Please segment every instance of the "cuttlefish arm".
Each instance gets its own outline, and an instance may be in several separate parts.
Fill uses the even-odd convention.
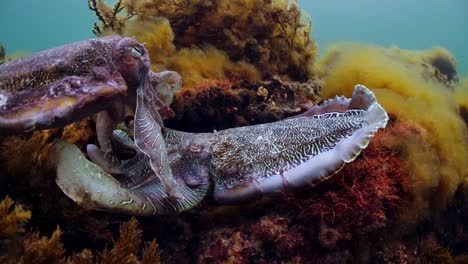
[[[188,185],[191,189],[208,183],[209,165],[211,154],[210,139],[213,133],[200,133],[196,134],[167,129],[163,136],[167,146],[169,163],[174,174],[175,179],[182,178],[185,182],[180,186]],[[154,180],[154,174],[151,169],[149,160],[147,155],[143,154],[129,137],[122,130],[114,130],[113,141],[119,146],[113,150],[115,154],[105,153],[96,146],[92,144],[87,145],[87,152],[89,159],[105,171],[118,179],[126,188],[137,189],[143,185],[142,182],[150,182]],[[199,160],[208,160],[207,166],[198,166],[204,163]],[[128,156],[129,151],[134,153],[128,158],[122,158],[122,156]]]
[[[180,89],[182,85],[182,78],[177,72],[171,71],[165,71],[157,73],[149,71],[148,76],[153,89],[145,89],[145,101],[150,103],[151,111],[159,113],[154,115],[157,122],[163,127],[162,119],[169,119],[174,117],[175,115],[174,111],[169,106],[172,104],[174,93]],[[111,141],[112,134],[118,123],[123,119],[125,115],[123,105],[127,102],[134,110],[136,107],[136,103],[132,100],[123,100],[116,99],[108,103],[107,109],[98,113],[97,117],[96,128],[98,140],[101,150],[109,154],[112,150]]]
[[[144,168],[149,162],[149,160],[147,156],[139,151],[131,157],[126,159],[121,159],[114,155],[115,154],[105,152],[93,144],[89,144],[86,150],[89,157],[93,162],[106,172],[116,176],[125,175],[126,177],[133,178],[133,182],[141,182],[140,178]],[[125,186],[129,187],[128,185]]]
[[[158,109],[151,97],[148,98],[154,91],[149,81],[147,80],[141,83],[143,84],[137,89],[137,98],[134,123],[134,135],[135,143],[139,150],[149,157],[151,167],[155,177],[156,177],[161,181],[168,196],[178,199],[182,197],[179,188],[169,165],[166,145],[162,134],[163,132],[163,122],[161,117],[158,112]],[[142,186],[154,179],[149,176],[145,181],[140,183]]]
[[[221,203],[235,203],[257,199],[263,195],[291,190],[307,186],[312,186],[337,173],[345,164],[353,161],[368,144],[371,138],[377,130],[386,126],[388,119],[386,112],[378,103],[373,93],[363,85],[356,85],[351,99],[340,97],[326,101],[322,106],[315,107],[301,115],[278,122],[221,131],[216,134],[216,141],[213,145],[213,159],[211,172],[215,181],[214,198]]]
[[[80,205],[92,209],[138,215],[149,215],[175,213],[181,212],[195,207],[207,194],[209,187],[209,173],[211,154],[207,138],[203,134],[199,135],[174,131],[169,131],[164,135],[169,149],[169,163],[172,168],[181,195],[181,199],[174,199],[167,196],[164,186],[157,176],[155,177],[146,155],[140,154],[136,148],[136,155],[127,160],[120,160],[92,145],[88,146],[88,154],[95,163],[86,159],[83,154],[75,145],[64,142],[55,143],[52,152],[52,160],[57,168],[57,175],[56,182],[65,194]],[[129,140],[123,139],[130,149],[133,145]],[[138,183],[149,178],[151,179],[143,185]],[[105,169],[111,169],[112,173],[106,171]],[[201,141],[206,143],[200,145]]]
[[[163,71],[158,73],[149,71],[149,75],[151,82],[157,93],[157,97],[166,105],[168,106],[172,104],[174,96],[174,93],[178,91],[182,86],[182,78],[180,74],[176,72],[172,71]]]

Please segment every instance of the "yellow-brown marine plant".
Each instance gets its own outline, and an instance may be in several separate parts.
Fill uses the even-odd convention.
[[[6,196],[0,203],[0,237],[2,240],[9,239],[13,239],[17,234],[25,232],[23,226],[31,217],[31,212],[23,208],[22,205],[18,205],[13,206],[14,202],[10,197]]]
[[[252,82],[276,74],[285,75],[294,80],[308,80],[313,74],[313,64],[316,54],[316,46],[314,40],[309,37],[312,29],[310,18],[302,13],[295,1],[283,0],[210,0],[206,1],[172,0],[147,0],[143,1],[127,0],[120,0],[113,7],[106,4],[104,0],[88,0],[90,9],[94,11],[100,21],[100,25],[95,24],[94,32],[98,35],[117,33],[128,36],[134,36],[141,42],[145,42],[155,70],[170,69],[181,73],[186,86],[197,84],[206,79],[239,78],[246,79]]]
[[[49,264],[49,263],[64,264],[119,263],[152,264],[157,264],[161,263],[160,250],[156,240],[142,244],[141,238],[143,231],[134,217],[127,222],[120,225],[119,234],[117,238],[112,240],[112,247],[97,251],[90,249],[84,249],[80,252],[76,252],[69,254],[61,240],[62,232],[58,225],[50,237],[42,236],[38,233],[21,234],[21,237],[16,237],[17,242],[15,247],[10,247],[7,252],[0,252],[0,261],[10,261],[6,263],[26,263]],[[24,223],[30,218],[31,214],[29,211],[23,211],[21,207],[16,206],[10,215],[17,218],[16,223],[20,222]],[[11,199],[7,198],[0,205],[0,211],[5,206],[11,203]],[[28,216],[25,219],[24,215]],[[0,222],[2,217],[0,215]]]
[[[323,97],[327,98],[338,94],[350,95],[354,84],[359,83],[372,88],[381,103],[386,110],[404,122],[410,122],[420,127],[424,144],[406,137],[402,143],[405,147],[403,154],[410,172],[407,186],[412,194],[413,203],[403,215],[404,219],[411,221],[419,217],[425,217],[442,209],[452,197],[459,185],[468,179],[468,153],[467,128],[458,111],[458,105],[466,104],[466,99],[460,98],[462,93],[466,95],[460,88],[455,87],[455,93],[447,87],[446,83],[429,75],[427,67],[421,61],[432,53],[440,53],[440,49],[434,49],[425,53],[405,51],[395,48],[386,48],[368,45],[354,44],[343,44],[332,48],[319,64],[319,70],[324,82]]]

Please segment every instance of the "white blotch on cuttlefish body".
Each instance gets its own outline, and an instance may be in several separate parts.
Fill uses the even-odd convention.
[[[3,107],[7,105],[8,98],[7,94],[1,93],[0,91],[0,108],[5,108]]]
[[[214,200],[221,204],[228,204],[253,201],[264,195],[294,190],[317,184],[335,174],[347,163],[352,162],[369,143],[371,138],[377,130],[386,126],[388,119],[387,113],[378,103],[373,93],[363,85],[356,85],[351,99],[338,97],[326,101],[302,114],[277,122],[229,129],[211,133],[189,133],[165,129],[163,136],[169,155],[168,160],[181,195],[180,199],[169,198],[165,195],[163,183],[156,177],[148,181],[147,177],[152,177],[148,158],[120,160],[116,157],[111,157],[95,148],[88,148],[88,153],[94,163],[86,159],[79,149],[73,145],[64,142],[56,143],[54,150],[57,167],[57,183],[66,194],[78,203],[96,209],[130,214],[145,215],[176,213],[195,207],[212,188]],[[131,141],[121,133],[113,133],[118,140],[128,148],[134,148],[137,155],[138,150]],[[135,186],[135,181],[145,183],[131,189],[129,182]],[[115,204],[107,203],[111,199]],[[153,206],[146,206],[149,202]]]

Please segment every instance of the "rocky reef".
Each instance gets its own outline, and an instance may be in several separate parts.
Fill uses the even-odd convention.
[[[310,19],[302,13],[295,2],[250,0],[220,1],[151,0],[145,1],[119,0],[112,7],[101,0],[89,0],[89,7],[98,17],[93,31],[98,35],[116,33],[135,36],[150,52],[153,70],[176,70],[184,77],[184,87],[177,92],[171,106],[176,117],[163,121],[168,127],[186,131],[202,132],[275,121],[300,113],[323,100],[338,95],[350,95],[352,87],[358,83],[370,87],[389,114],[390,120],[386,129],[378,132],[361,155],[328,180],[314,187],[238,205],[220,206],[209,196],[195,209],[176,215],[133,218],[129,216],[93,211],[75,204],[61,192],[54,180],[56,174],[48,155],[52,141],[59,139],[75,144],[84,151],[87,144],[96,144],[95,117],[89,117],[65,127],[0,138],[0,257],[0,262],[12,263],[349,263],[465,263],[468,258],[467,216],[468,142],[468,80],[457,75],[455,58],[446,49],[439,47],[423,51],[411,51],[349,42],[335,46],[316,63],[316,44],[310,37],[311,28]]]
[[[221,129],[277,121],[303,112],[319,102],[319,93],[321,89],[321,82],[317,80],[310,80],[306,82],[284,81],[277,76],[266,81],[261,81],[255,84],[239,81],[218,80],[208,81],[196,86],[184,89],[178,93],[171,107],[176,111],[176,116],[165,123],[169,126],[183,131],[207,132]]]
[[[279,1],[247,0],[235,1],[118,1],[113,7],[101,0],[90,0],[89,5],[100,21],[95,24],[94,32],[99,35],[103,35],[116,33],[128,36],[135,36],[149,51],[153,70],[158,71],[169,69],[180,73],[184,81],[183,88],[175,96],[173,107],[177,114],[174,120],[168,120],[168,126],[191,131],[208,131],[243,125],[273,121],[302,112],[317,102],[317,96],[320,90],[320,83],[311,79],[314,75],[313,64],[317,52],[315,42],[310,36],[312,28],[311,19],[301,11],[295,2],[283,0]]]
[[[157,217],[139,217],[138,221],[127,216],[89,211],[76,205],[61,193],[53,180],[54,170],[47,168],[45,150],[53,138],[66,139],[83,147],[85,143],[94,141],[92,118],[65,128],[34,133],[30,139],[18,137],[5,139],[2,144],[2,167],[8,168],[2,178],[2,193],[9,193],[20,204],[14,207],[11,198],[5,198],[0,207],[0,222],[5,224],[1,231],[2,241],[1,253],[4,259],[16,259],[28,264],[32,258],[42,263],[108,263],[125,258],[130,263],[154,263],[161,258],[162,263],[282,263],[286,262],[305,263],[311,261],[323,263],[338,263],[345,261],[392,263],[402,263],[406,261],[426,263],[435,259],[454,262],[463,260],[467,241],[464,233],[455,230],[464,230],[463,205],[466,195],[466,188],[460,186],[446,208],[440,209],[437,215],[409,226],[404,213],[415,204],[414,187],[408,184],[412,173],[406,157],[410,147],[406,142],[410,140],[416,144],[425,144],[424,129],[416,123],[391,115],[391,122],[385,130],[377,133],[366,150],[359,157],[331,179],[315,187],[291,194],[283,194],[251,204],[232,206],[218,206],[210,199],[191,211],[177,215]],[[160,245],[155,242],[141,243],[141,239],[152,241],[155,237]]]

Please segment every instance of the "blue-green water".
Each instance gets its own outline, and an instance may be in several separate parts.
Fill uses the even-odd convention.
[[[299,0],[299,6],[312,16],[314,26],[313,37],[318,41],[320,53],[323,53],[330,44],[343,41],[356,41],[387,46],[394,45],[407,49],[427,49],[433,46],[442,46],[448,49],[456,56],[458,63],[458,70],[461,75],[468,75],[468,0],[462,0],[303,0]],[[19,50],[34,52],[70,42],[93,37],[91,30],[93,23],[96,19],[94,15],[88,8],[86,0],[2,0],[2,14],[0,18],[0,40],[7,48],[7,52],[12,53]]]
[[[299,6],[311,15],[314,27],[313,36],[319,43],[319,49],[322,54],[330,44],[343,41],[356,41],[387,46],[396,45],[405,49],[428,49],[434,46],[441,46],[446,48],[454,54],[458,63],[458,71],[463,75],[468,75],[468,1],[463,0],[332,0],[298,0]]]

